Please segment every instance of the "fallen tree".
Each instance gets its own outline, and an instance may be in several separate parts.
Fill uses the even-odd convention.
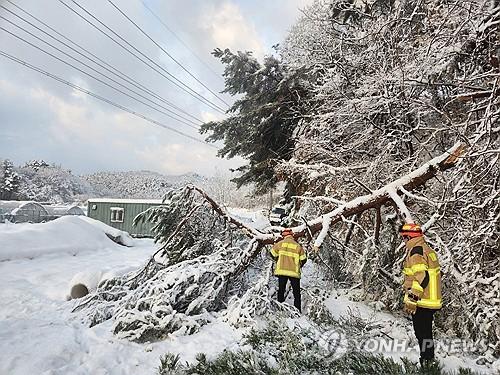
[[[156,224],[157,240],[162,245],[142,269],[135,273],[104,281],[96,290],[73,309],[82,312],[85,321],[91,326],[109,319],[114,319],[113,329],[117,336],[141,342],[161,339],[170,334],[187,334],[195,332],[199,327],[213,319],[211,312],[219,311],[230,305],[227,320],[231,322],[247,321],[254,314],[259,314],[271,305],[264,303],[267,295],[265,287],[270,274],[268,264],[260,281],[245,294],[245,288],[233,286],[252,263],[263,247],[281,238],[279,233],[263,233],[232,216],[202,190],[193,185],[167,194],[162,206],[148,210],[138,220],[152,219]],[[402,213],[407,211],[396,192],[400,189],[410,191],[436,175],[456,164],[465,147],[458,143],[445,153],[435,158],[416,170],[369,195],[357,198],[320,217],[308,222],[310,236],[320,232],[315,244],[319,244],[333,223],[345,218],[382,205],[392,200]],[[296,237],[305,236],[306,224],[292,228]],[[241,295],[250,308],[242,309],[238,299]]]
[[[443,154],[429,161],[419,168],[405,176],[369,194],[354,199],[341,205],[336,209],[318,218],[308,222],[307,225],[302,225],[293,229],[297,236],[304,236],[308,229],[314,234],[319,231],[321,232],[315,242],[316,247],[320,247],[324,239],[331,226],[345,218],[360,214],[369,209],[375,209],[379,211],[381,207],[389,203],[394,204],[399,210],[403,217],[407,221],[412,221],[411,215],[399,195],[404,191],[412,191],[437,175],[437,173],[445,171],[456,165],[465,149],[465,145],[459,142]],[[378,233],[381,223],[379,220],[375,229],[375,233]],[[269,243],[270,239],[263,242]]]

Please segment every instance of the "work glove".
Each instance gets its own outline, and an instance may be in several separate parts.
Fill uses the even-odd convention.
[[[404,311],[407,313],[412,315],[416,313],[417,307],[418,296],[417,296],[410,292],[406,292],[409,293],[405,296],[404,303]]]

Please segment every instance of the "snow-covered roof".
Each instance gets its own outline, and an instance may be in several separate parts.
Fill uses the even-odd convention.
[[[16,215],[23,212],[32,211],[32,212],[39,211],[45,214],[49,214],[48,213],[44,206],[36,202],[29,201],[23,203],[18,207],[12,210],[11,213],[12,215]]]
[[[45,208],[49,214],[54,215],[64,215],[68,213],[77,213],[77,212],[83,215],[85,213],[84,212],[80,207],[71,205],[67,206],[61,205],[44,205]]]
[[[40,203],[32,201],[0,201],[0,212],[5,213],[3,214],[8,213],[15,214],[20,210],[26,206],[35,206],[42,209],[46,211],[45,209]]]
[[[90,199],[88,200],[89,204],[92,203],[124,203],[122,204],[129,203],[136,203],[141,204],[139,203],[148,204],[161,204],[163,201],[160,199],[126,199],[104,198],[96,198],[94,199]]]
[[[19,207],[23,204],[27,202],[25,201],[0,201],[0,211],[4,212],[10,212],[14,209]]]

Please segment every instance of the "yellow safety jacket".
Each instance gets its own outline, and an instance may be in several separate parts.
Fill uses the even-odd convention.
[[[279,275],[288,276],[297,278],[301,278],[301,262],[304,263],[307,259],[303,247],[294,240],[293,236],[289,235],[274,245],[271,251],[272,257],[278,258],[274,274]]]
[[[423,237],[417,237],[409,240],[406,245],[407,253],[404,264],[404,285],[405,295],[404,299],[405,303],[409,300],[408,296],[410,292],[418,298],[417,306],[430,309],[439,309],[442,307],[440,267],[436,252],[428,246]]]

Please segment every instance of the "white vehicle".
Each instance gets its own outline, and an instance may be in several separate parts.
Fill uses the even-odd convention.
[[[280,206],[278,205],[273,208],[269,216],[269,220],[271,225],[276,226],[281,225],[282,221],[288,214],[287,210],[284,206]]]

